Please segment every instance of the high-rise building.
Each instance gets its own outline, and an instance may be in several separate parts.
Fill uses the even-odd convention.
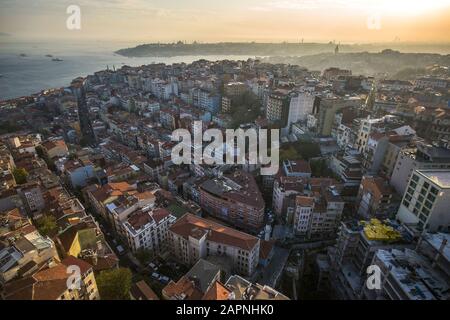
[[[410,179],[397,214],[397,219],[406,224],[411,225],[420,230],[425,230],[433,232],[438,231],[448,231],[450,226],[450,216],[449,212],[450,202],[450,170],[415,170]]]

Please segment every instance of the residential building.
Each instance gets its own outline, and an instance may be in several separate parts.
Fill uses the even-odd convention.
[[[414,148],[403,148],[399,154],[396,161],[390,180],[391,185],[396,189],[397,193],[404,194],[412,174],[416,170],[427,169],[450,169],[450,151],[444,148],[431,145],[422,141],[417,141]]]
[[[128,219],[123,224],[123,229],[124,229],[129,248],[134,252],[142,249],[157,253],[164,249],[167,241],[169,227],[175,222],[176,218],[165,209],[161,208],[157,208],[152,210],[146,210],[140,209],[137,211],[132,213]]]
[[[448,214],[450,203],[450,170],[415,170],[410,179],[407,188],[405,192],[396,217],[403,223],[414,226],[419,230],[425,230],[433,232],[440,231],[449,231],[450,227],[450,215]]]
[[[203,259],[209,256],[221,256],[229,259],[229,263],[234,271],[245,276],[251,276],[255,271],[259,261],[260,239],[250,235],[205,219],[187,213],[176,221],[169,229],[169,240],[171,252],[177,260],[187,265],[194,265],[199,259]]]
[[[220,286],[221,275],[221,271],[219,267],[205,260],[199,259],[189,271],[176,282],[172,280],[163,288],[162,293],[164,299],[169,300],[207,300],[212,291],[217,291],[217,282]],[[218,297],[224,296],[227,300],[229,291],[221,289],[226,292]]]
[[[313,108],[312,114],[311,116],[315,118],[315,130],[317,134],[324,136],[330,136],[332,131],[333,126],[336,113],[341,110],[347,107],[351,107],[358,108],[361,106],[362,102],[359,97],[339,98],[328,98],[316,97]]]
[[[276,290],[271,287],[264,285],[264,286],[257,283],[253,283],[243,278],[238,275],[234,275],[229,278],[225,284],[225,287],[231,290],[233,300],[290,300],[288,297]]]
[[[384,218],[396,213],[398,208],[398,204],[395,200],[396,191],[389,185],[388,181],[380,177],[364,176],[359,187],[356,203],[357,213],[365,219],[378,218]]]
[[[250,174],[240,170],[236,170],[230,174],[224,175],[221,177],[207,180],[200,185],[200,204],[203,210],[212,216],[238,227],[255,232],[264,226],[264,214],[265,204],[254,177]]]

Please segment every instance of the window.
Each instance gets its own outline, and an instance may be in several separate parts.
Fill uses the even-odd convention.
[[[436,196],[438,194],[438,190],[434,187],[431,187],[430,192],[434,195]]]

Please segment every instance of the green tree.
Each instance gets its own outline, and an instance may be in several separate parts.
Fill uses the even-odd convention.
[[[143,265],[147,264],[152,257],[153,257],[153,254],[151,250],[140,248],[142,249],[137,250],[135,254],[135,256]]]
[[[129,293],[132,283],[132,275],[131,271],[127,268],[117,268],[119,269],[114,269],[102,271],[96,279],[100,295],[103,300],[127,300],[130,298]]]
[[[232,100],[231,107],[232,127],[237,128],[241,124],[252,122],[261,114],[261,104],[256,95],[250,92],[246,92],[241,95],[233,98]]]
[[[15,168],[13,171],[13,175],[17,184],[23,184],[27,182],[27,180],[28,172],[23,168]]]
[[[43,217],[37,220],[37,227],[40,233],[45,236],[49,236],[53,235],[56,231],[58,227],[57,226],[56,219],[54,216],[50,215],[44,215]]]

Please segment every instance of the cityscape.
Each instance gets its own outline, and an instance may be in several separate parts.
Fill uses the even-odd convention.
[[[105,65],[86,74],[78,74],[71,82],[12,98],[0,95],[0,300],[214,300],[263,301],[330,300],[450,300],[450,45],[440,44],[440,51],[416,52],[413,47],[395,42],[364,51],[353,45],[333,40],[326,42],[213,42],[180,40],[175,42],[154,42],[115,50],[114,55],[121,63]],[[176,57],[189,56],[189,61],[135,63],[133,58]],[[72,57],[48,53],[44,58],[50,64],[67,64]],[[201,161],[176,161],[181,145],[183,152],[199,156]],[[16,61],[35,59],[37,52],[14,52]],[[0,69],[1,82],[14,89],[10,71]],[[179,130],[187,134],[189,145],[179,139]],[[210,153],[212,143],[211,131],[217,148]]]

